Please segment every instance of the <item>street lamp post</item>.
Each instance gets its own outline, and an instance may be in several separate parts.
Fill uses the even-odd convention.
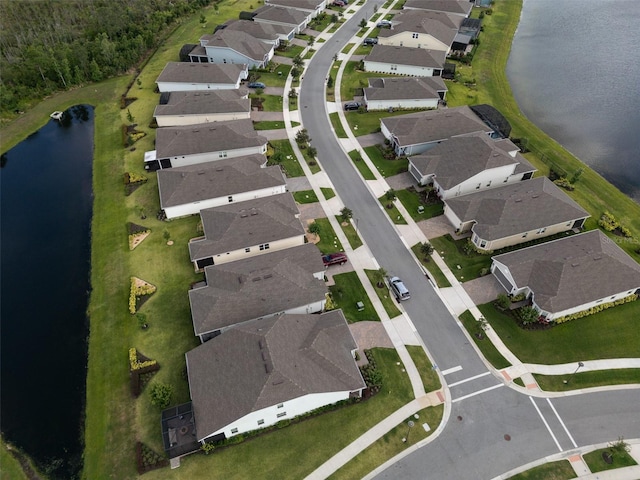
[[[408,429],[406,437],[403,437],[402,441],[404,443],[408,442],[410,430],[416,424],[411,420],[409,420],[407,424],[408,425]]]
[[[584,367],[584,363],[582,362],[578,362],[578,365],[576,369],[571,375],[568,379],[567,379],[562,382],[566,385],[569,384],[570,381],[577,372],[581,367]]]

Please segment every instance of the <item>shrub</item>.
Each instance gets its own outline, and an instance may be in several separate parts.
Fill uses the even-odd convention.
[[[604,303],[583,311],[561,317],[554,320],[556,324],[559,324],[576,319],[582,318],[586,316],[601,312],[606,309],[626,303],[628,303],[637,300],[638,296],[639,295],[633,294],[629,296],[612,302]]]
[[[598,225],[605,230],[610,232],[614,230],[619,227],[619,223],[611,213],[606,210],[601,216],[598,222]]]
[[[145,368],[150,367],[157,365],[157,360],[150,360],[140,361],[138,357],[137,348],[133,347],[129,349],[129,353],[130,371],[134,372]]]
[[[509,298],[506,294],[502,293],[500,294],[499,294],[495,302],[496,306],[501,309],[504,310],[508,308],[511,302]]]
[[[168,407],[170,403],[173,391],[173,387],[170,385],[162,383],[154,383],[150,389],[149,393],[151,400],[151,404],[161,409]]]

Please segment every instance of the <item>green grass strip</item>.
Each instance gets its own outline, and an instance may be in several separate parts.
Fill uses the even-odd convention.
[[[338,138],[347,138],[347,135],[344,129],[340,120],[339,116],[340,115],[336,112],[329,114],[329,117],[332,125],[334,129],[335,133]]]
[[[629,453],[620,449],[613,449],[610,447],[593,451],[583,455],[583,459],[587,464],[592,473],[594,473],[637,465],[637,462],[629,454]],[[606,452],[611,453],[612,463],[607,463],[604,459],[602,454]]]
[[[440,380],[437,374],[427,356],[424,350],[421,346],[415,346],[407,345],[406,348],[412,359],[419,373],[424,386],[425,392],[432,392],[438,390],[442,387]]]
[[[357,150],[351,150],[348,154],[351,159],[365,181],[366,180],[375,180],[376,178],[367,165],[363,159],[361,153]]]
[[[467,331],[486,359],[498,370],[505,368],[511,365],[508,360],[504,358],[500,352],[498,351],[489,338],[487,338],[480,326],[480,322],[476,321],[472,314],[467,310],[458,317]],[[477,335],[482,333],[482,339],[479,339]]]
[[[411,247],[413,252],[426,270],[429,272],[429,276],[436,284],[440,288],[444,288],[452,286],[446,277],[436,263],[429,258],[425,259],[424,255],[420,252],[421,244],[419,243]]]
[[[587,372],[580,372],[573,374],[550,376],[546,375],[534,374],[536,381],[543,391],[567,391],[586,388],[610,385],[633,384],[640,384],[640,369],[630,369],[622,369],[602,370]]]
[[[349,323],[361,321],[380,321],[380,320],[363,286],[355,272],[348,272],[332,276],[336,284],[329,287],[333,300],[343,311],[345,317]],[[361,311],[357,306],[358,301],[363,303],[364,307]]]
[[[304,191],[293,192],[292,194],[294,198],[297,203],[301,204],[318,203],[318,198],[313,190],[306,190]]]
[[[378,287],[376,279],[376,275],[377,271],[373,270],[364,270],[370,282],[382,304],[388,316],[392,319],[401,314],[400,310],[397,307],[395,297],[391,295],[385,283],[383,283],[382,287]]]
[[[543,464],[511,477],[510,480],[567,480],[577,478],[575,471],[568,460],[558,460],[560,461],[551,462]]]
[[[343,222],[341,216],[337,216],[336,219],[339,223],[343,231],[347,238],[352,249],[354,250],[363,245],[362,241],[359,236],[355,229],[353,222]]]

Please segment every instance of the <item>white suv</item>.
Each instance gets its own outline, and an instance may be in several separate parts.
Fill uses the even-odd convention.
[[[391,290],[398,301],[407,300],[410,298],[410,293],[402,281],[399,277],[391,277],[389,281]]]

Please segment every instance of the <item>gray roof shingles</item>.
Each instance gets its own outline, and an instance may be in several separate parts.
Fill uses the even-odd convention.
[[[191,241],[189,245],[190,256],[192,261],[217,255],[243,248],[272,242],[283,239],[304,235],[304,229],[298,217],[299,212],[292,195],[288,192],[278,195],[240,202],[212,208],[204,209],[200,212],[204,229],[205,238]]]
[[[405,13],[402,15],[398,14],[393,18],[393,29],[381,29],[378,36],[382,38],[391,37],[403,32],[409,32],[421,34],[427,34],[440,41],[450,47],[458,31],[458,27],[447,25],[438,20],[413,13],[409,14]]]
[[[263,167],[267,160],[265,155],[252,155],[199,164],[160,170],[157,173],[161,208],[176,206],[209,199],[216,198],[278,186],[286,185],[286,181],[279,166]]]
[[[263,20],[296,26],[298,26],[305,22],[307,16],[304,12],[293,9],[282,7],[265,5],[253,11],[255,12],[254,20]]]
[[[462,222],[476,220],[472,230],[481,238],[487,240],[494,240],[566,222],[589,217],[588,213],[546,177],[538,177],[533,179],[453,198],[445,201]]]
[[[364,388],[365,384],[351,353],[357,346],[341,311],[336,310],[319,315],[280,315],[268,319],[249,322],[233,328],[190,351],[186,355],[190,388],[199,440],[203,439],[252,412],[310,394],[341,391],[355,391]]]
[[[273,47],[257,39],[251,35],[243,31],[229,30],[225,28],[213,34],[205,35],[200,38],[201,43],[206,47],[218,47],[231,49],[254,61],[262,62],[267,54],[270,52]]]
[[[248,98],[241,98],[248,93],[244,90],[221,90],[178,92],[171,92],[168,103],[163,105],[156,106],[154,113],[154,117],[165,115],[198,115],[222,113],[235,113],[233,112],[245,113],[251,111],[251,100]]]
[[[431,50],[427,49],[385,45],[377,44],[364,59],[365,62],[387,63],[398,65],[404,65],[431,68],[442,68],[444,64],[446,53],[442,51]]]
[[[222,84],[236,84],[239,80],[243,71],[246,70],[246,65],[231,64],[191,63],[189,62],[168,62],[156,81],[156,83],[164,82],[175,83],[199,83]]]
[[[327,290],[324,281],[312,276],[324,270],[320,252],[314,244],[303,245],[218,265],[207,266],[205,270],[207,286],[190,290],[189,295],[193,324],[196,335],[204,334],[263,317],[324,300]]]
[[[493,257],[497,261],[508,267],[519,288],[527,286],[534,292],[534,299],[537,305],[546,311],[556,313],[625,291],[640,288],[640,265],[636,262],[610,239],[599,230],[591,231]]]
[[[267,139],[254,130],[253,122],[249,119],[239,119],[241,120],[225,121],[174,127],[165,127],[157,129],[156,138],[156,144],[157,158],[165,158],[211,152],[232,150],[266,145]]]
[[[438,92],[447,91],[447,88],[443,80],[439,77],[387,77],[383,78],[369,78],[369,87],[364,89],[365,97],[368,100],[400,100],[421,99],[440,98]]]
[[[462,0],[407,0],[405,4],[405,8],[419,9],[435,11],[447,12],[458,15],[468,16],[474,5],[468,1]]]
[[[258,39],[270,41],[276,41],[280,35],[287,35],[291,32],[292,28],[287,26],[256,22],[248,20],[233,20],[226,24],[225,30],[234,31],[242,31],[247,33]]]

